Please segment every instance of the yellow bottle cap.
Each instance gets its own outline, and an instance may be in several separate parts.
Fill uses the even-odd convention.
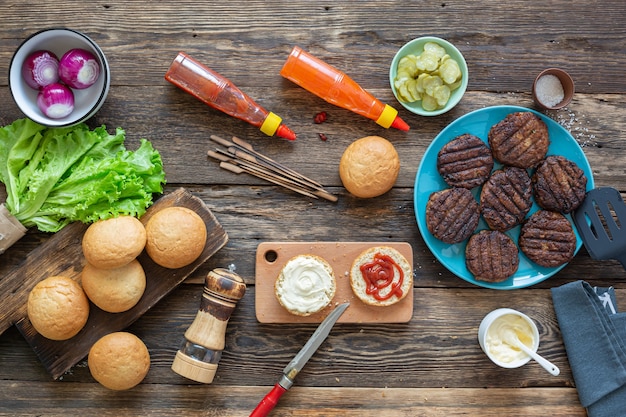
[[[394,121],[398,113],[398,111],[389,105],[385,105],[385,107],[383,111],[379,117],[375,122],[385,128],[389,128]]]
[[[282,119],[277,115],[270,111],[260,128],[262,132],[269,136],[273,136],[282,122]]]

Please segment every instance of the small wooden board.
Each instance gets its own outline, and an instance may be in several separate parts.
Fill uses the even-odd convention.
[[[320,323],[337,304],[350,302],[350,306],[339,319],[338,322],[351,323],[403,323],[411,320],[413,313],[413,287],[404,299],[393,305],[385,307],[377,307],[364,304],[352,291],[350,284],[349,273],[353,260],[363,251],[374,246],[390,246],[399,251],[407,260],[413,270],[413,252],[410,244],[403,242],[265,242],[258,245],[256,257],[255,306],[257,320],[262,323]],[[314,254],[324,259],[333,267],[337,285],[336,294],[330,305],[323,310],[310,316],[304,317],[291,314],[282,307],[274,295],[274,283],[281,269],[290,258],[301,254]]]
[[[207,242],[204,250],[198,259],[188,266],[178,269],[168,269],[155,264],[144,251],[138,258],[144,269],[147,279],[145,292],[136,306],[125,312],[115,314],[104,312],[91,303],[88,321],[82,330],[74,337],[65,341],[55,341],[45,338],[35,331],[27,317],[26,304],[31,289],[40,281],[52,275],[65,275],[78,281],[85,261],[82,251],[82,237],[87,226],[80,223],[72,223],[53,236],[30,254],[28,262],[17,267],[0,281],[0,296],[4,300],[10,299],[10,306],[14,306],[11,312],[4,311],[2,330],[14,323],[33,349],[46,369],[57,379],[87,355],[92,345],[101,337],[112,332],[123,330],[144,314],[227,243],[229,237],[203,201],[181,188],[162,197],[153,204],[142,217],[141,221],[145,224],[152,215],[162,209],[172,206],[181,206],[194,210],[205,222],[207,229]],[[17,288],[13,293],[10,288]]]

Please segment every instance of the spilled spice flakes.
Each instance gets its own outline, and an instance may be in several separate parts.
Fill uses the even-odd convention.
[[[322,112],[317,113],[314,118],[314,122],[315,124],[319,124],[324,123],[327,119],[327,113],[324,111],[320,111]]]

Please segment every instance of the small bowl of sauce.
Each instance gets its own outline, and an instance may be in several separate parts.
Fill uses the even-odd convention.
[[[533,84],[532,91],[532,96],[536,105],[545,110],[557,110],[566,106],[571,102],[575,89],[572,77],[564,70],[557,68],[549,68],[538,74]]]
[[[479,343],[482,349],[492,362],[501,367],[506,368],[517,368],[523,366],[531,360],[531,357],[520,349],[507,343],[505,339],[505,333],[512,330],[516,334],[520,341],[533,351],[536,352],[539,345],[539,333],[535,322],[526,315],[516,310],[505,308],[501,308],[493,311],[486,315],[480,324],[478,333]]]

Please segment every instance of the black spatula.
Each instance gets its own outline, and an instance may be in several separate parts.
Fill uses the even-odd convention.
[[[587,194],[583,202],[577,209],[572,216],[584,244],[591,257],[598,260],[614,259],[619,260],[626,270],[626,205],[618,190],[611,187],[600,187],[590,190]]]

